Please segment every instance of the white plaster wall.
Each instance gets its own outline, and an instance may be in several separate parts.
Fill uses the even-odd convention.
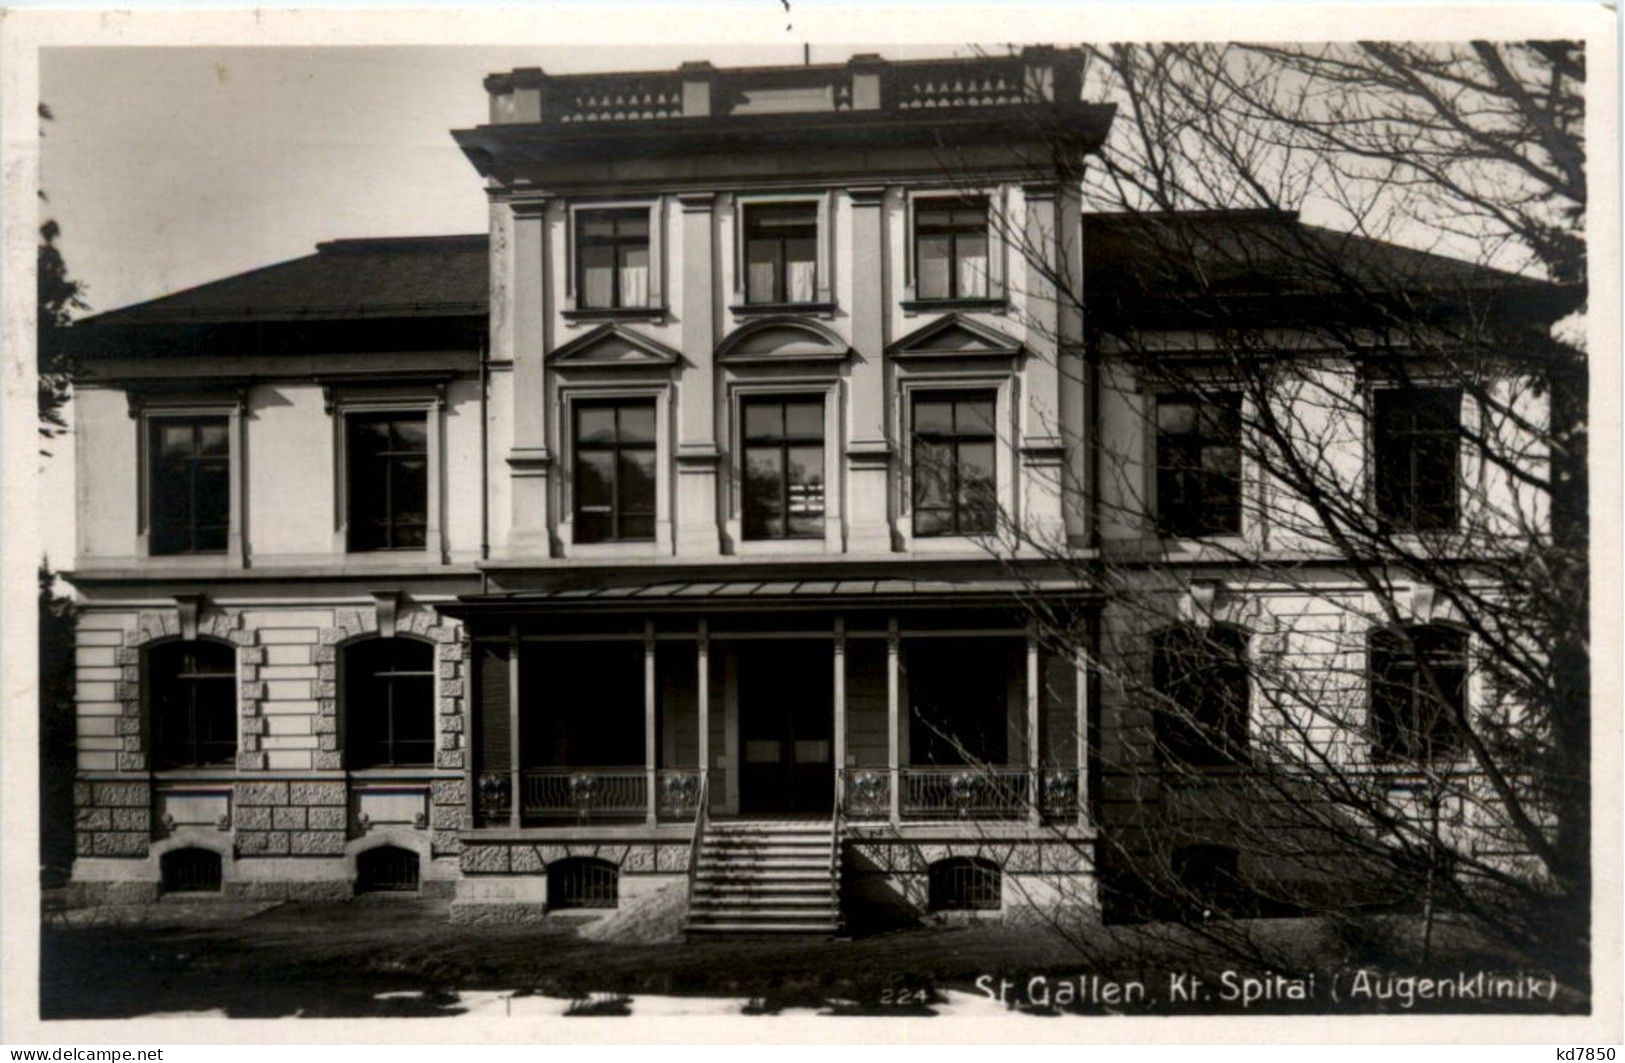
[[[336,468],[334,416],[324,409],[322,391],[317,385],[283,384],[253,389],[245,422],[247,441],[244,457],[248,489],[246,531],[250,557],[327,555],[333,553],[336,506]]]
[[[78,514],[78,552],[81,559],[129,558],[135,554],[138,516],[138,443],[139,421],[130,417],[123,391],[94,388],[77,388],[71,406],[75,415],[76,502]]]

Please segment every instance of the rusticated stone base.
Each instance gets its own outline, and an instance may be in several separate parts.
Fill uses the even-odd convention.
[[[340,880],[326,881],[238,881],[225,883],[223,888],[227,897],[237,900],[320,902],[347,900],[353,896],[353,888],[349,882]]]
[[[108,905],[152,903],[158,899],[160,891],[158,882],[113,880],[109,881],[71,881],[65,887],[68,906],[74,908],[94,907]]]
[[[542,904],[514,902],[454,902],[449,909],[449,922],[455,925],[470,926],[492,926],[535,925],[543,923],[547,920],[546,906]]]

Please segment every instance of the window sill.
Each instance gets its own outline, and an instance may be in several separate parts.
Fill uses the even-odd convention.
[[[432,763],[420,765],[380,766],[350,769],[347,773],[352,780],[358,783],[423,782],[435,777],[460,776],[460,772],[448,772],[442,769],[436,769]]]
[[[961,310],[1002,312],[1008,307],[1008,300],[1001,297],[977,297],[972,298],[920,299],[909,299],[901,301],[900,306],[907,313]]]
[[[562,310],[561,315],[566,321],[573,322],[631,320],[642,321],[662,321],[668,312],[665,306],[639,307],[570,308]]]
[[[769,303],[752,303],[733,305],[728,308],[735,317],[749,317],[779,315],[802,315],[823,318],[832,318],[836,307],[833,301],[821,302]]]

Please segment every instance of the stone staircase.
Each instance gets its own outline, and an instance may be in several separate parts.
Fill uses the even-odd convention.
[[[832,844],[833,821],[812,819],[755,819],[707,822],[700,845],[687,926],[689,936],[804,934],[830,936],[839,931],[839,847]]]

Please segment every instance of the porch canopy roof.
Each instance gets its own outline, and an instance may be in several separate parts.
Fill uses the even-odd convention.
[[[682,613],[792,609],[913,609],[937,607],[1021,608],[1024,602],[1036,601],[1080,603],[1097,596],[1075,579],[1010,577],[965,579],[884,577],[749,579],[680,579],[597,586],[583,586],[465,595],[438,608],[451,616],[469,619],[517,618],[574,613]]]

